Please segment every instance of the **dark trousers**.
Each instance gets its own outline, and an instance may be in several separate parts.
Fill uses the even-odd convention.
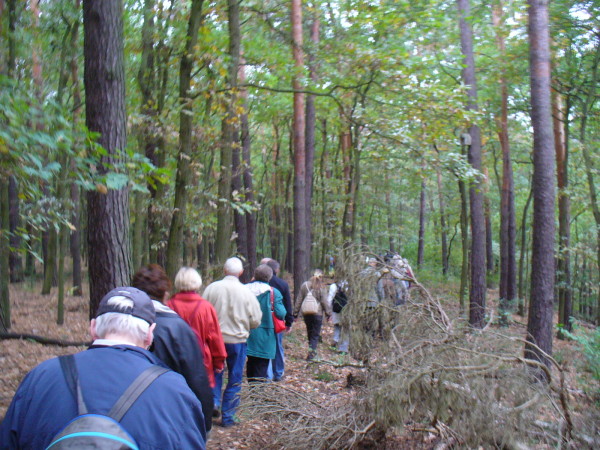
[[[252,356],[247,356],[247,378],[249,382],[265,381],[267,380],[267,376],[270,360],[268,359],[260,358]]]
[[[303,317],[306,325],[309,347],[311,350],[316,351],[320,336],[323,320],[323,315],[305,315]]]

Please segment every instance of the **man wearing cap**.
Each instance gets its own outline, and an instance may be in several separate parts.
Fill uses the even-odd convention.
[[[218,417],[220,407],[222,412],[221,426],[228,427],[236,424],[235,412],[240,400],[240,392],[247,352],[246,342],[249,336],[250,330],[257,327],[261,324],[262,312],[258,301],[254,294],[238,280],[243,272],[243,264],[239,258],[233,257],[226,261],[223,268],[225,277],[210,284],[205,290],[203,296],[215,307],[227,353],[228,384],[222,394],[223,372],[215,372],[215,386],[213,390],[215,412],[214,417]]]
[[[101,300],[96,317],[91,320],[90,331],[93,341],[89,349],[74,355],[83,399],[89,412],[106,415],[122,394],[141,373],[152,365],[165,365],[147,349],[152,343],[155,324],[155,311],[152,302],[146,293],[132,287],[123,287],[112,290]],[[134,438],[140,449],[205,448],[206,431],[201,404],[187,385],[184,378],[175,372],[169,371],[156,378],[131,406],[120,422],[121,426]],[[54,358],[41,363],[25,376],[15,395],[0,427],[0,448],[46,448],[56,434],[70,421],[78,415],[77,402],[66,381],[58,358]]]

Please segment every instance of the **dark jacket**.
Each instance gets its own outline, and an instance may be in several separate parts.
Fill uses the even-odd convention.
[[[206,431],[210,430],[212,426],[212,416],[214,401],[203,360],[203,356],[198,344],[197,338],[194,332],[186,322],[173,311],[162,304],[158,305],[154,302],[156,310],[156,321],[157,325],[154,331],[154,340],[150,350],[164,362],[171,369],[183,375],[188,385],[201,403],[205,421]]]
[[[169,371],[156,379],[140,396],[121,420],[121,425],[131,434],[141,449],[204,449],[206,435],[201,404],[187,385],[183,377],[174,371]],[[22,381],[0,426],[0,449],[44,449],[61,429],[78,414],[75,398],[69,389],[65,380],[57,357],[39,364]],[[95,346],[74,355],[83,396],[90,413],[106,414],[121,395],[139,374],[153,364],[162,364],[156,356],[143,348],[127,345]]]
[[[286,327],[290,327],[294,321],[293,314],[293,306],[289,287],[288,283],[284,280],[274,275],[273,275],[269,283],[273,287],[279,290],[282,295],[283,299],[283,303],[285,307],[286,311],[285,321]]]

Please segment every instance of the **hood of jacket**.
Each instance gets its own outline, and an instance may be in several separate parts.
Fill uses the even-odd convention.
[[[255,281],[248,284],[246,284],[247,288],[257,297],[261,295],[266,292],[270,291],[271,287],[269,284],[261,281]]]

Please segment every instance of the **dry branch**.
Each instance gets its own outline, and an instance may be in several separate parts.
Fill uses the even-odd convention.
[[[44,345],[51,345],[64,347],[68,347],[75,346],[73,347],[87,346],[91,345],[91,342],[86,342],[68,341],[57,339],[40,336],[31,334],[21,333],[0,333],[0,340],[10,339],[14,339],[29,340],[37,342]]]

